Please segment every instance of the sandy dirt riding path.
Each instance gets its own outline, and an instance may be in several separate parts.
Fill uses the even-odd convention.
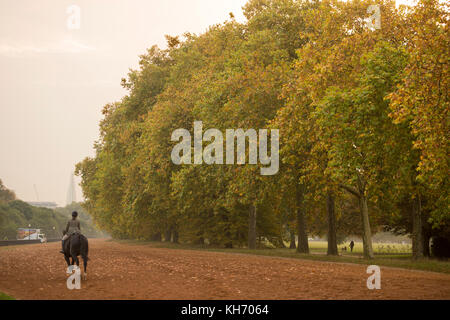
[[[66,286],[65,263],[62,254],[58,253],[60,243],[53,243],[0,248],[0,290],[18,299],[450,299],[450,275],[381,267],[381,290],[368,290],[366,286],[366,266],[353,264],[341,264],[304,260],[198,251],[152,248],[148,246],[122,244],[105,240],[91,239],[90,246],[88,272],[88,281],[83,281],[81,290],[69,290]]]

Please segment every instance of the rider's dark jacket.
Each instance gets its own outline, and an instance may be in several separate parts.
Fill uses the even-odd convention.
[[[71,235],[74,233],[80,232],[80,221],[75,219],[73,219],[69,221],[68,222],[65,230],[67,235]]]

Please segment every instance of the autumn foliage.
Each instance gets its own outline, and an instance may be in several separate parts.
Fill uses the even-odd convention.
[[[337,254],[336,242],[351,234],[363,237],[365,258],[373,257],[371,234],[382,229],[412,235],[415,258],[428,254],[428,240],[434,236],[449,237],[449,114],[449,57],[448,6],[435,0],[421,0],[414,7],[396,6],[394,1],[377,1],[381,15],[381,29],[367,27],[369,1],[338,1],[250,0],[243,9],[247,21],[239,23],[230,14],[230,20],[210,27],[205,33],[198,35],[187,33],[179,37],[167,36],[167,50],[152,46],[140,59],[139,69],[131,71],[121,84],[129,91],[120,101],[105,106],[100,126],[101,138],[95,145],[96,157],[85,159],[77,165],[77,174],[81,176],[86,208],[101,227],[115,237],[202,243],[229,247],[247,245],[252,248],[269,243],[278,247],[291,239],[300,252],[309,252],[307,235],[328,235],[330,254]],[[195,120],[203,122],[204,128],[217,128],[223,132],[228,128],[276,128],[280,130],[280,170],[276,176],[260,176],[258,165],[176,165],[171,162],[171,133],[178,128],[192,129]]]

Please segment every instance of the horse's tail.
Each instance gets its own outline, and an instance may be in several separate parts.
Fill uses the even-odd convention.
[[[84,260],[87,261],[89,260],[88,255],[89,248],[88,245],[88,241],[86,237],[82,235],[80,235],[80,252]]]

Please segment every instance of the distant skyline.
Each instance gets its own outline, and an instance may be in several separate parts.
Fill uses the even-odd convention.
[[[180,35],[186,32],[197,33],[205,32],[209,26],[228,20],[231,11],[238,21],[244,21],[241,7],[248,1],[244,0],[90,0],[20,0],[1,0],[0,5],[0,106],[0,177],[6,186],[14,191],[19,199],[26,201],[37,201],[34,184],[39,194],[39,201],[53,201],[61,206],[65,205],[70,176],[76,163],[94,154],[93,145],[99,136],[98,124],[102,117],[101,110],[105,104],[119,100],[127,93],[120,85],[121,78],[126,76],[130,68],[137,68],[140,55],[154,44],[166,48],[165,35]],[[70,16],[66,8],[76,4],[80,9],[80,29],[69,29],[67,23]],[[79,178],[75,177],[77,199],[82,201],[82,191],[78,184]]]

